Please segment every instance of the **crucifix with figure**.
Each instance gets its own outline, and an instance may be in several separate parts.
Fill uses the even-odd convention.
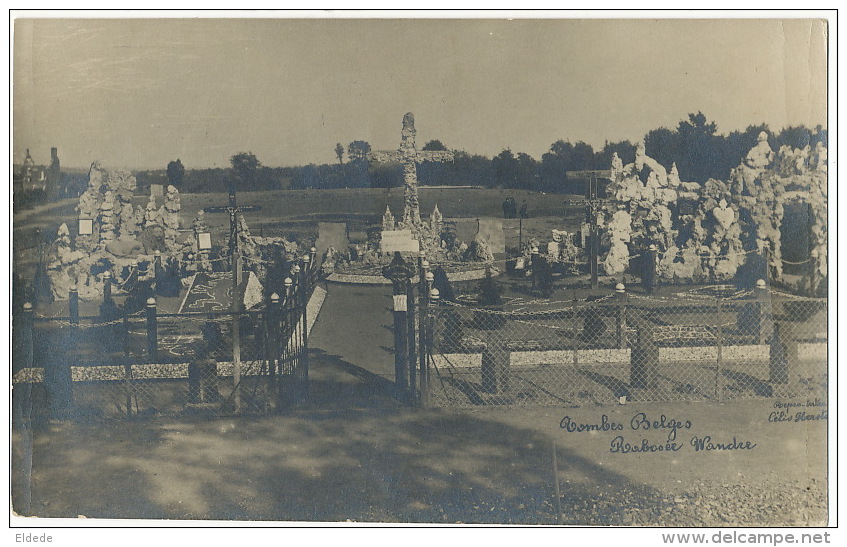
[[[592,288],[595,289],[599,287],[598,272],[598,260],[600,249],[600,241],[598,217],[601,213],[602,206],[612,202],[609,200],[598,198],[597,175],[592,173],[589,177],[588,183],[586,189],[586,198],[581,200],[565,200],[565,205],[574,206],[585,206],[586,221],[590,226],[590,231],[588,242],[589,268]]]
[[[238,231],[237,214],[242,212],[257,211],[261,207],[249,205],[243,206],[238,205],[234,187],[230,187],[228,205],[223,207],[208,207],[203,210],[208,213],[230,213],[230,249],[232,264],[233,287],[232,296],[232,313],[233,358],[234,404],[237,413],[241,410],[240,388],[239,390],[241,371],[239,320],[238,314],[241,310],[241,299],[238,293],[238,288],[241,281],[240,257],[238,255]]]
[[[227,206],[216,206],[203,208],[204,212],[211,213],[229,213],[230,217],[230,252],[232,259],[232,264],[234,275],[236,271],[236,260],[238,240],[238,232],[237,213],[257,211],[262,207],[250,205],[239,206],[237,203],[236,193],[234,188],[230,188],[229,193],[229,202]]]
[[[420,227],[422,223],[420,213],[417,183],[417,164],[427,161],[432,162],[443,162],[452,161],[454,157],[452,151],[417,151],[415,143],[416,132],[413,112],[404,114],[400,148],[392,151],[376,151],[368,154],[368,160],[379,162],[399,162],[403,164],[404,172],[404,205],[403,218],[401,223],[403,227]]]

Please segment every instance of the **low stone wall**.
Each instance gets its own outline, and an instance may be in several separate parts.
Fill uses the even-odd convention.
[[[384,277],[375,275],[368,275],[348,274],[336,272],[329,275],[326,280],[330,282],[344,284],[383,285],[390,285],[391,281]],[[447,272],[448,279],[453,282],[462,281],[470,281],[483,279],[486,275],[486,269],[480,269],[456,272]],[[492,275],[498,275],[499,271],[492,268]]]
[[[70,366],[71,380],[75,382],[100,381],[111,381],[171,379],[182,379],[188,377],[188,370],[189,362],[183,363],[168,363],[134,364],[130,366],[130,375],[128,379],[125,365],[87,366]],[[321,287],[316,287],[309,301],[306,313],[309,333],[312,329],[326,297],[326,290]],[[34,383],[41,383],[44,379],[44,370],[39,367],[29,367],[19,371],[12,377],[13,384]],[[261,371],[262,361],[241,361],[241,374],[245,376],[259,375]],[[232,377],[234,369],[233,361],[222,361],[217,363],[217,376],[222,377]]]
[[[580,365],[629,363],[631,350],[626,349],[555,350],[527,351],[509,351],[510,367],[527,367],[543,365]],[[659,348],[659,362],[698,361],[713,361],[717,359],[717,346],[706,346],[705,347]],[[770,359],[770,347],[766,345],[735,345],[722,347],[722,359],[729,361],[765,361]],[[433,354],[433,361],[436,367],[476,368],[482,365],[482,352],[477,353],[459,353]],[[825,342],[798,344],[798,359],[803,360],[827,359],[827,346]]]

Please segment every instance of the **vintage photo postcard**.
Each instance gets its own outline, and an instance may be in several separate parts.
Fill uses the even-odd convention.
[[[832,85],[830,65],[837,19],[831,12],[626,14],[388,13],[273,13],[15,12],[11,13],[11,141],[10,518],[22,542],[45,541],[49,526],[241,526],[508,525],[646,533],[650,541],[822,543],[835,525],[835,342],[833,335],[834,209],[830,209]],[[679,539],[666,529],[687,529],[707,535]]]

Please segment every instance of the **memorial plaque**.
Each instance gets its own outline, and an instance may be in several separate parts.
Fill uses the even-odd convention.
[[[478,231],[477,236],[484,240],[488,243],[490,251],[494,254],[505,254],[505,239],[502,220],[499,219],[481,218],[478,221]]]
[[[201,232],[197,234],[198,248],[200,250],[210,250],[212,247],[211,238],[211,234],[208,232]]]
[[[403,253],[415,253],[419,252],[419,242],[414,236],[411,230],[407,230],[382,231],[381,252],[386,253],[400,252]]]
[[[393,301],[394,305],[393,310],[399,312],[407,312],[407,295],[403,294],[396,295],[396,293],[393,297]]]
[[[79,235],[91,235],[93,232],[93,219],[79,219]]]

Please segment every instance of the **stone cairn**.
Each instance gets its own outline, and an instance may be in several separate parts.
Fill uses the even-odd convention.
[[[617,154],[613,154],[608,192],[612,202],[604,210],[604,222],[607,234],[604,246],[606,250],[601,263],[607,276],[621,275],[628,266],[631,257],[655,244],[659,252],[658,274],[665,280],[717,282],[733,279],[750,254],[767,254],[769,268],[774,279],[782,278],[780,230],[784,214],[784,205],[791,202],[810,203],[812,210],[811,259],[815,273],[810,289],[815,292],[826,277],[827,236],[827,148],[821,143],[800,149],[783,146],[775,153],[769,145],[767,133],[761,132],[756,144],[725,181],[710,179],[704,184],[681,181],[675,163],[669,171],[645,153],[644,143],[638,143],[634,164],[623,165]]]
[[[92,234],[78,235],[72,240],[68,225],[60,226],[56,243],[51,254],[47,270],[54,299],[67,299],[71,286],[75,285],[82,300],[95,300],[103,297],[104,272],[108,271],[115,282],[114,291],[119,293],[138,261],[152,262],[156,256],[155,251],[160,249],[146,246],[145,233],[156,228],[164,229],[166,245],[162,259],[171,259],[190,250],[190,243],[180,244],[178,240],[180,202],[178,190],[171,185],[162,208],[157,210],[154,195],[145,209],[133,207],[132,201],[137,185],[135,177],[126,169],[106,170],[97,160],[90,166],[88,186],[80,197],[77,207],[78,219],[92,222]]]

